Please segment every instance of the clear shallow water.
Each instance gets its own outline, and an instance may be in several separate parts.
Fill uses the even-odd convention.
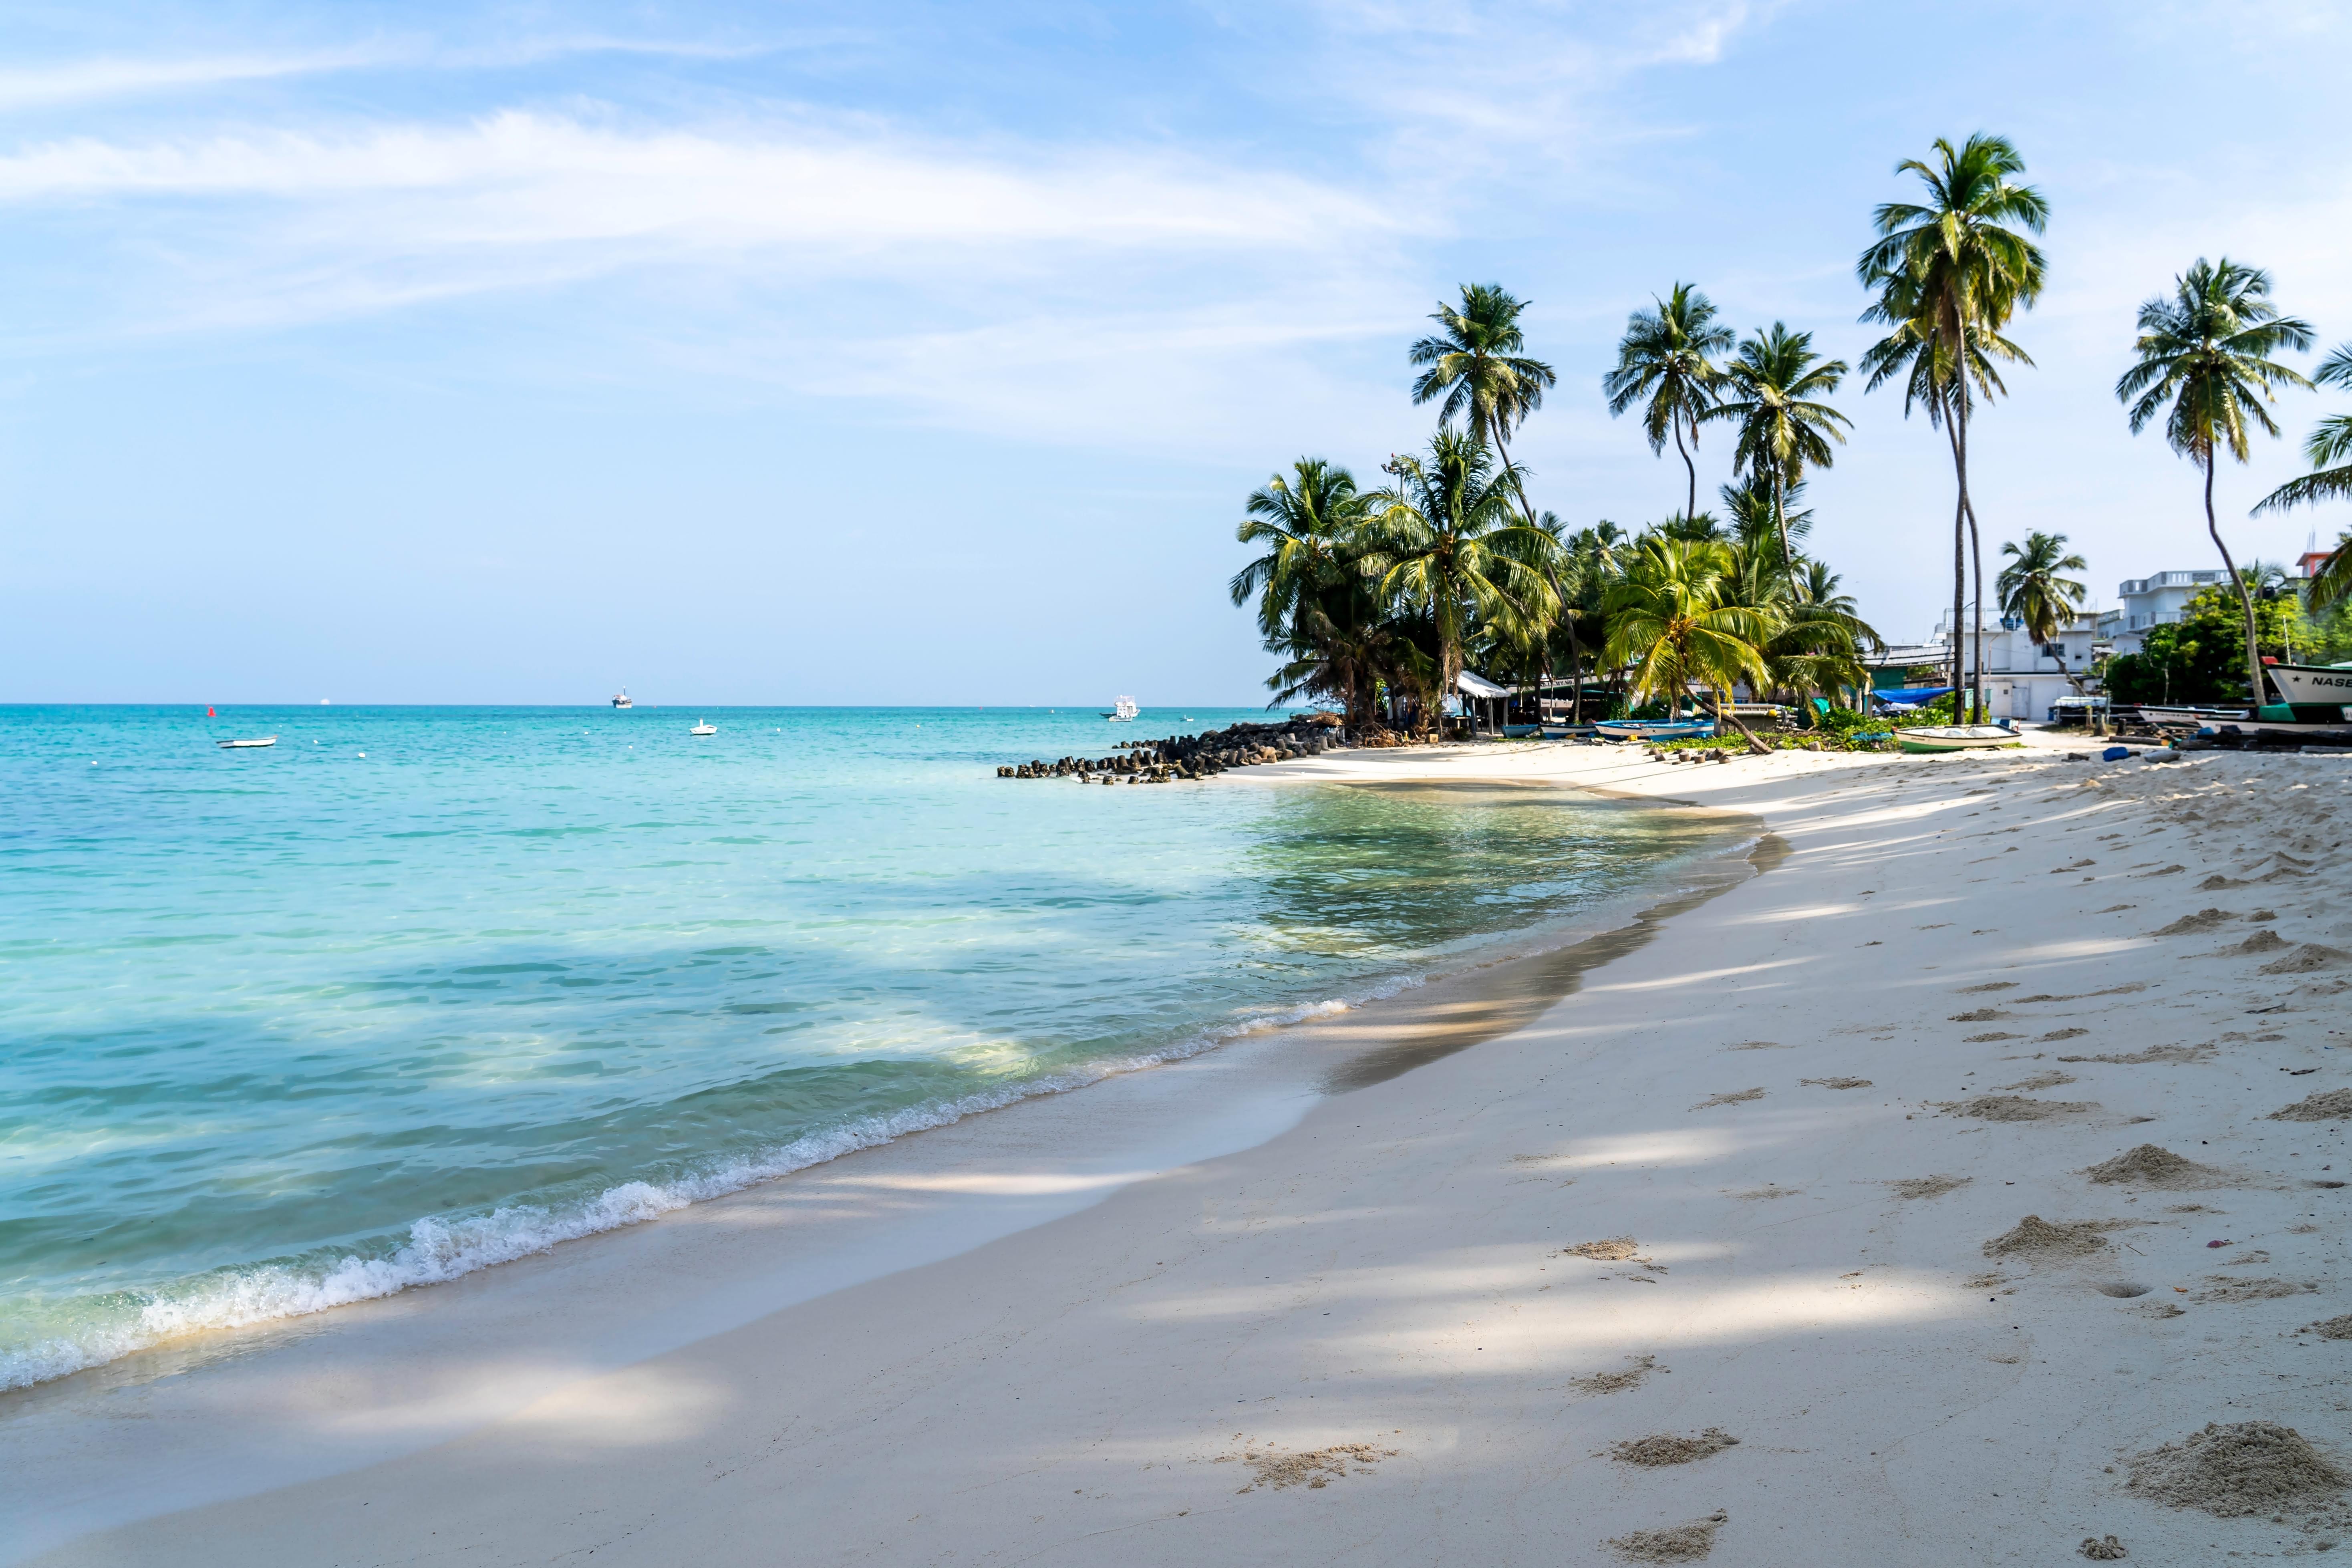
[[[1110,752],[1112,739],[1209,727],[1255,713],[1155,711],[1117,729],[1090,710],[244,709],[0,709],[0,1388],[61,1374],[188,1330],[286,1316],[440,1279],[676,1207],[974,1110],[1200,1049],[1246,1027],[1366,996],[1517,945],[1723,836],[1700,821],[1543,792],[1211,784],[1107,788],[992,777],[999,762]],[[222,752],[216,738],[274,733],[272,750]]]

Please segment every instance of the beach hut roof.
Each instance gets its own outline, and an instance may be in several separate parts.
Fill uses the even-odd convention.
[[[1508,689],[1496,684],[1472,671],[1465,669],[1457,674],[1456,685],[1461,691],[1470,696],[1482,699],[1503,698],[1510,695]]]

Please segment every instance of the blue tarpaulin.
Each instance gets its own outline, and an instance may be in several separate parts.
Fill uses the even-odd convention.
[[[1903,689],[1873,690],[1870,694],[1874,700],[1882,704],[1897,702],[1918,705],[1932,701],[1957,689],[1949,687],[1927,689]]]

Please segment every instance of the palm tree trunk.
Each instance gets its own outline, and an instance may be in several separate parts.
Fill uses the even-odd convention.
[[[1972,555],[1974,595],[1973,616],[1974,641],[1972,672],[1976,713],[1975,723],[1988,722],[1988,706],[1985,695],[1983,649],[1983,575],[1979,532],[1971,502],[1968,510],[1969,548]]]
[[[1514,489],[1519,500],[1523,515],[1528,526],[1536,527],[1536,520],[1525,492],[1523,482],[1515,469],[1511,474]],[[1510,470],[1510,461],[1499,420],[1493,420],[1490,425],[1496,447],[1507,470]]]
[[[2256,622],[2252,596],[2218,531],[2213,501],[2215,454],[2210,447],[2205,454],[2204,502],[2210,534],[2221,558],[2240,601],[2244,620],[2246,645],[2245,653],[2252,700],[2257,714],[2265,702],[2264,684],[2256,637]]]
[[[1963,675],[1963,656],[1960,632],[1966,588],[1965,557],[1966,489],[1957,429],[1958,414],[1947,406],[1945,431],[1954,458],[1957,489],[1954,531],[1954,595],[1949,626],[1951,640],[1949,664],[1955,718],[1959,717]],[[1948,405],[1951,395],[1945,393]]]
[[[1786,477],[1784,469],[1775,467],[1773,491],[1775,521],[1782,552],[1784,574],[1793,579],[1793,569],[1786,526],[1784,492]]]
[[[1696,516],[1696,468],[1692,455],[1684,447],[1680,418],[1670,418],[1670,426],[1673,430],[1678,454],[1685,463],[1689,483],[1688,496],[1685,516],[1686,520]],[[1694,427],[1694,441],[1696,435]]]

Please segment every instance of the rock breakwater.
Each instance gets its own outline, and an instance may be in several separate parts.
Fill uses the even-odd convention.
[[[1278,723],[1240,723],[1195,734],[1118,742],[1111,756],[1094,758],[1066,756],[1052,761],[1039,759],[996,768],[999,779],[1075,779],[1083,784],[1152,784],[1203,779],[1232,769],[1316,755],[1355,741],[1335,715],[1314,714]]]

